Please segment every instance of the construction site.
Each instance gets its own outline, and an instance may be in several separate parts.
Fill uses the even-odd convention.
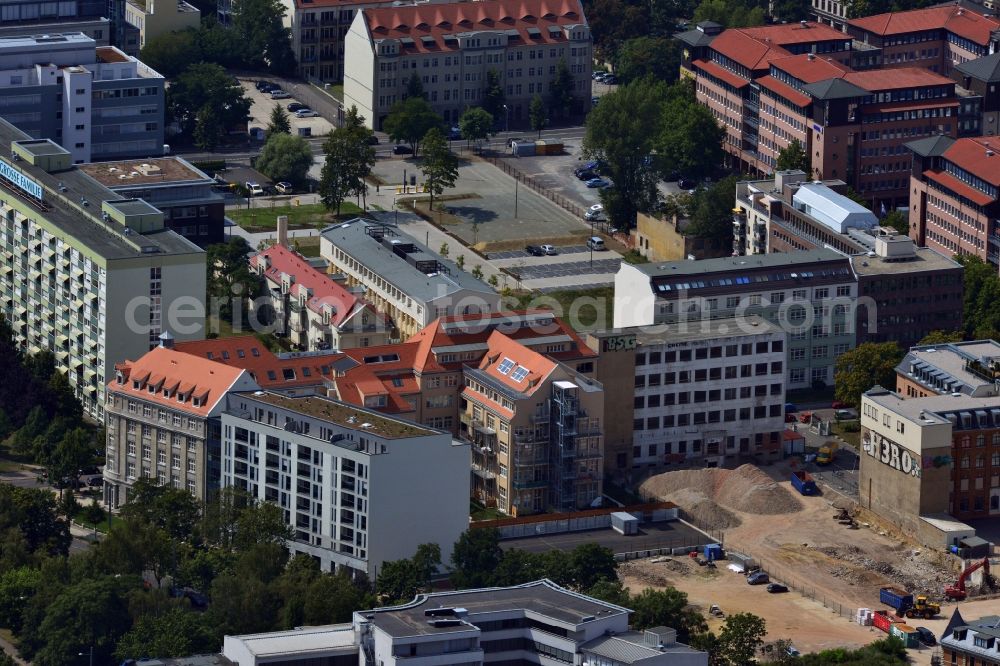
[[[659,557],[623,563],[621,570],[623,581],[632,588],[672,586],[688,594],[690,602],[706,611],[717,604],[723,613],[752,612],[768,620],[769,640],[791,639],[800,650],[817,650],[840,646],[860,646],[885,635],[876,626],[858,624],[858,609],[884,610],[898,616],[893,620],[942,630],[958,600],[964,616],[975,617],[976,608],[995,613],[1000,601],[985,557],[964,560],[944,550],[926,549],[860,508],[853,499],[802,474],[794,485],[792,475],[801,469],[797,457],[791,460],[761,468],[749,464],[730,470],[720,468],[672,471],[649,477],[641,484],[640,493],[648,501],[670,501],[682,508],[680,515],[699,527],[720,536],[729,559],[709,568],[690,557]],[[758,567],[769,574],[770,580],[788,586],[789,593],[771,594],[762,586],[748,584],[748,579],[733,570]],[[925,653],[916,663],[930,663],[930,650]],[[713,616],[712,622],[721,624],[722,618]],[[811,485],[801,488],[805,476]]]

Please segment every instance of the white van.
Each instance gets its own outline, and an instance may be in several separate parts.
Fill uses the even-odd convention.
[[[601,251],[606,249],[603,239],[599,237],[594,236],[587,239],[587,247],[592,250],[597,251]]]

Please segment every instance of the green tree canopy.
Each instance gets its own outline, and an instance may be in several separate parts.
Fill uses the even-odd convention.
[[[438,544],[421,544],[412,558],[384,563],[376,579],[376,593],[387,602],[392,603],[410,601],[420,591],[429,588],[431,577],[441,562],[441,553]]]
[[[161,485],[149,477],[143,477],[136,480],[129,492],[127,501],[121,510],[121,517],[128,520],[144,522],[164,530],[170,538],[178,540],[190,539],[199,517],[198,503],[194,496],[185,490],[166,485]]]
[[[409,144],[415,155],[419,152],[420,142],[427,134],[431,128],[443,126],[443,119],[433,111],[429,103],[421,96],[411,96],[394,104],[383,123],[383,130],[388,133],[391,140],[397,142],[404,142]]]
[[[303,138],[282,133],[277,133],[269,136],[261,151],[256,167],[259,171],[274,181],[287,181],[293,183],[301,183],[305,181],[307,173],[314,160],[310,146]]]
[[[687,234],[697,237],[718,240],[725,246],[731,245],[733,229],[732,220],[732,194],[735,190],[736,176],[729,176],[707,187],[698,189],[693,196],[690,207],[691,223],[686,230]]]
[[[425,98],[425,95],[422,81],[419,75],[415,72],[413,72],[407,82],[406,97],[412,97]]]
[[[487,139],[494,125],[494,117],[482,107],[469,107],[460,117],[458,125],[463,136],[467,141],[474,142],[477,146],[481,146],[482,141]]]
[[[218,650],[219,644],[206,625],[202,615],[183,608],[174,607],[162,614],[143,614],[118,642],[114,654],[117,661],[141,658],[148,655],[156,655],[160,658],[173,658],[214,652]]]
[[[723,628],[719,636],[720,655],[729,666],[751,666],[757,663],[756,656],[766,634],[766,623],[761,617],[748,613],[738,613],[726,617]]]
[[[458,177],[458,159],[450,150],[444,135],[438,127],[433,127],[427,132],[422,141],[425,152],[424,158],[420,167],[423,174],[425,187],[430,194],[430,209],[433,210],[434,196],[440,196],[446,187],[453,187]]]
[[[506,112],[505,109],[505,94],[500,73],[497,69],[491,68],[486,72],[486,87],[483,96],[483,103],[482,108],[491,115],[495,122],[499,122]]]
[[[919,345],[936,345],[960,342],[964,339],[962,331],[946,331],[936,330],[929,333],[916,344]]]
[[[193,64],[200,61],[202,56],[198,39],[199,35],[197,30],[193,29],[165,33],[147,41],[140,51],[140,59],[147,65],[166,77],[172,79],[178,76]]]
[[[904,356],[904,352],[895,341],[883,343],[864,343],[838,357],[835,364],[834,380],[836,399],[857,408],[860,405],[862,394],[877,385],[894,391],[895,385],[895,368]]]
[[[626,40],[618,50],[615,59],[615,73],[620,82],[625,83],[649,76],[669,84],[678,79],[682,50],[678,41],[670,37],[638,36]]]
[[[548,125],[548,112],[543,99],[540,94],[535,94],[532,99],[529,106],[529,123],[532,130],[537,132],[540,137],[541,131]]]
[[[22,488],[7,484],[0,484],[0,533],[10,535],[13,529],[23,537],[28,552],[55,556],[67,554],[71,539],[67,523],[60,518],[53,495],[45,489]]]
[[[499,544],[499,531],[489,528],[468,529],[461,534],[453,549],[451,560],[454,571],[450,579],[457,589],[482,587],[490,585],[492,575],[503,558],[503,552]]]
[[[996,268],[974,255],[960,254],[955,257],[956,261],[964,266],[964,299],[963,318],[966,337],[970,339],[993,339],[1000,338],[1000,280]]]
[[[778,156],[775,169],[779,171],[790,170],[800,170],[804,172],[809,176],[812,172],[809,156],[798,139],[793,139],[787,147],[781,149]]]
[[[678,170],[688,178],[700,180],[708,176],[723,163],[724,153],[722,145],[726,132],[717,122],[709,109],[696,101],[692,81],[685,79],[677,82],[670,88],[668,98],[662,109],[662,118],[658,125],[661,129],[658,139],[657,152],[664,167],[673,170]]]
[[[695,10],[692,22],[696,24],[705,21],[713,21],[729,28],[736,28],[762,25],[766,22],[767,6],[741,0],[702,0]]]
[[[250,65],[257,67],[266,66],[270,71],[280,74],[289,74],[294,71],[295,57],[291,47],[291,38],[289,29],[284,26],[283,21],[286,11],[280,0],[240,0],[233,4],[232,27],[241,40],[242,52]]]
[[[206,247],[207,288],[209,299],[215,298],[219,299],[221,317],[231,322],[234,314],[233,299],[240,301],[255,297],[261,287],[261,278],[250,269],[247,258],[251,248],[243,237],[233,236],[225,243],[214,244]],[[241,308],[244,313],[247,308]]]
[[[290,118],[286,109],[279,103],[275,103],[272,109],[266,131],[268,136],[278,133],[287,134],[291,134]]]
[[[574,88],[575,82],[569,67],[564,58],[561,58],[556,66],[555,76],[551,79],[549,87],[549,108],[554,116],[558,118],[564,118],[571,114],[575,99]]]
[[[880,226],[884,227],[903,235],[909,235],[909,221],[906,214],[899,210],[893,209],[886,214],[879,222]]]
[[[207,149],[213,148],[229,127],[245,127],[249,117],[250,101],[244,95],[242,87],[220,65],[208,63],[198,63],[191,66],[172,83],[167,91],[167,106],[169,115],[180,124],[183,132],[196,135],[200,146]]]
[[[376,160],[374,147],[370,143],[372,132],[365,127],[362,118],[358,116],[356,107],[352,106],[348,111],[344,125],[336,129],[330,134],[323,147],[325,155],[320,179],[319,192],[324,205],[329,209],[334,209],[339,216],[342,203],[350,196],[364,195],[368,192],[366,179],[370,174]]]
[[[588,0],[583,4],[594,42],[596,60],[612,61],[618,49],[622,43],[636,36],[648,34],[650,26],[650,3],[637,0]],[[677,15],[690,15],[689,12]]]

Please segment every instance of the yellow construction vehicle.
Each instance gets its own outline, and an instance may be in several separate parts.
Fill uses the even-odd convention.
[[[940,614],[941,610],[940,604],[936,602],[930,602],[926,595],[916,595],[912,606],[906,610],[905,614],[907,618],[919,618],[930,619]]]

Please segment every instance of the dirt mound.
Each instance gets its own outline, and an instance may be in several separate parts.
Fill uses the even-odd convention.
[[[732,511],[758,515],[770,515],[794,513],[802,509],[801,503],[787,490],[754,465],[746,464],[732,470],[716,468],[667,472],[649,478],[640,486],[643,496],[654,496],[663,501],[671,501],[676,503],[697,520],[715,528],[728,528],[740,525],[740,520]]]

